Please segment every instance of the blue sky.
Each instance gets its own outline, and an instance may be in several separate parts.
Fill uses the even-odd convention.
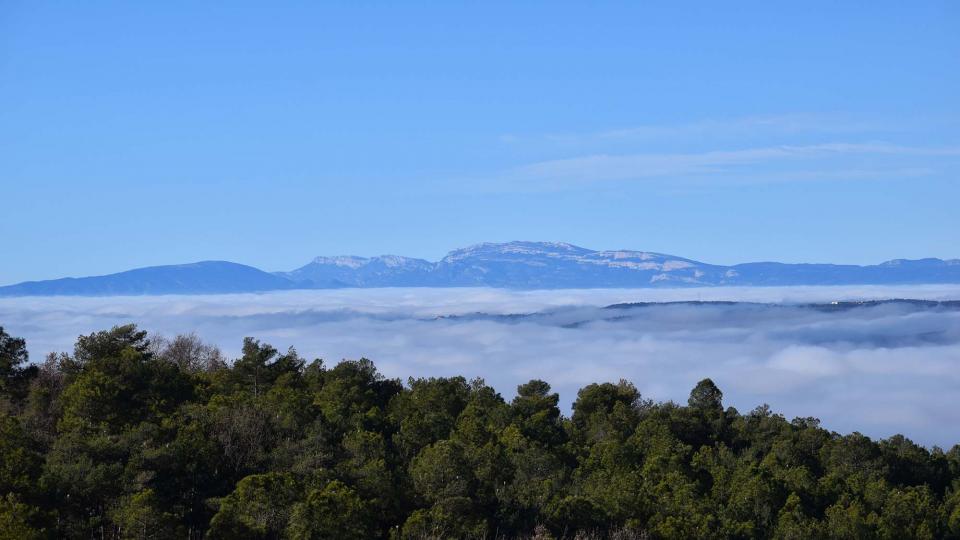
[[[872,263],[899,257],[960,257],[960,5],[954,2],[654,3],[386,3],[6,2],[0,3],[0,233],[9,247],[0,267],[0,282],[105,273],[146,265],[224,258],[270,270],[293,269],[317,254],[401,254],[437,259],[450,249],[482,241],[559,240],[599,249],[630,248],[665,252],[718,264],[760,260]]]

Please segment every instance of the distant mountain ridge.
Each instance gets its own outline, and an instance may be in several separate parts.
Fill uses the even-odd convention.
[[[505,243],[484,243],[452,251],[438,262],[393,255],[370,257],[347,256],[317,257],[305,265],[292,271],[268,273],[253,267],[222,261],[142,268],[111,275],[29,282],[0,287],[0,296],[74,295],[216,294],[295,289],[402,287],[450,287],[481,286],[522,289],[684,287],[715,286],[948,284],[960,283],[960,260],[923,259],[917,260],[896,259],[876,265],[791,264],[771,262],[746,263],[729,266],[715,265],[666,254],[633,250],[597,251],[565,243],[516,241]]]
[[[139,268],[110,275],[25,282],[0,288],[0,296],[92,296],[186,294],[220,294],[292,289],[296,286],[288,280],[249,266],[225,261],[203,261],[197,263]]]

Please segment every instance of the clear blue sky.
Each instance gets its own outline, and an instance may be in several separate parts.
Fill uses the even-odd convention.
[[[0,1],[0,231],[6,247],[0,270],[0,283],[111,272],[148,265],[223,258],[271,270],[292,269],[318,254],[401,254],[437,259],[450,249],[481,241],[562,240],[594,248],[630,248],[665,252],[716,263],[764,260],[872,263],[896,257],[960,256],[960,2],[687,2],[474,3],[74,2]]]

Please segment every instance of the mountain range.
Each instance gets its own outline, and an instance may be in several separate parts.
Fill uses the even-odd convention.
[[[307,264],[291,271],[267,272],[250,266],[224,261],[207,261],[189,264],[140,268],[109,275],[26,282],[0,287],[0,296],[34,296],[57,295],[90,296],[171,294],[221,294],[296,289],[403,287],[455,287],[478,286],[523,289],[681,287],[718,286],[947,284],[960,283],[960,259],[896,259],[876,265],[794,264],[767,262],[746,263],[729,266],[710,264],[666,254],[630,250],[596,251],[565,243],[516,241],[507,243],[484,243],[452,251],[438,262],[393,255],[370,257],[344,256],[315,258]]]

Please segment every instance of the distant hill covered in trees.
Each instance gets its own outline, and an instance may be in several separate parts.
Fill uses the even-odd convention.
[[[581,389],[569,418],[563,416],[548,383],[536,379],[520,386],[510,402],[482,381],[459,377],[398,380],[383,378],[369,360],[345,361],[331,367],[247,338],[240,358],[228,363],[217,350],[191,335],[164,341],[130,325],[79,337],[72,354],[52,354],[39,364],[28,364],[25,343],[0,329],[0,538],[316,539],[425,538],[784,538],[960,538],[960,448],[927,450],[900,436],[876,442],[856,433],[844,436],[824,430],[814,418],[786,419],[763,406],[745,414],[723,406],[721,392],[708,378],[695,385],[686,405],[647,401],[630,382],[592,384]]]

